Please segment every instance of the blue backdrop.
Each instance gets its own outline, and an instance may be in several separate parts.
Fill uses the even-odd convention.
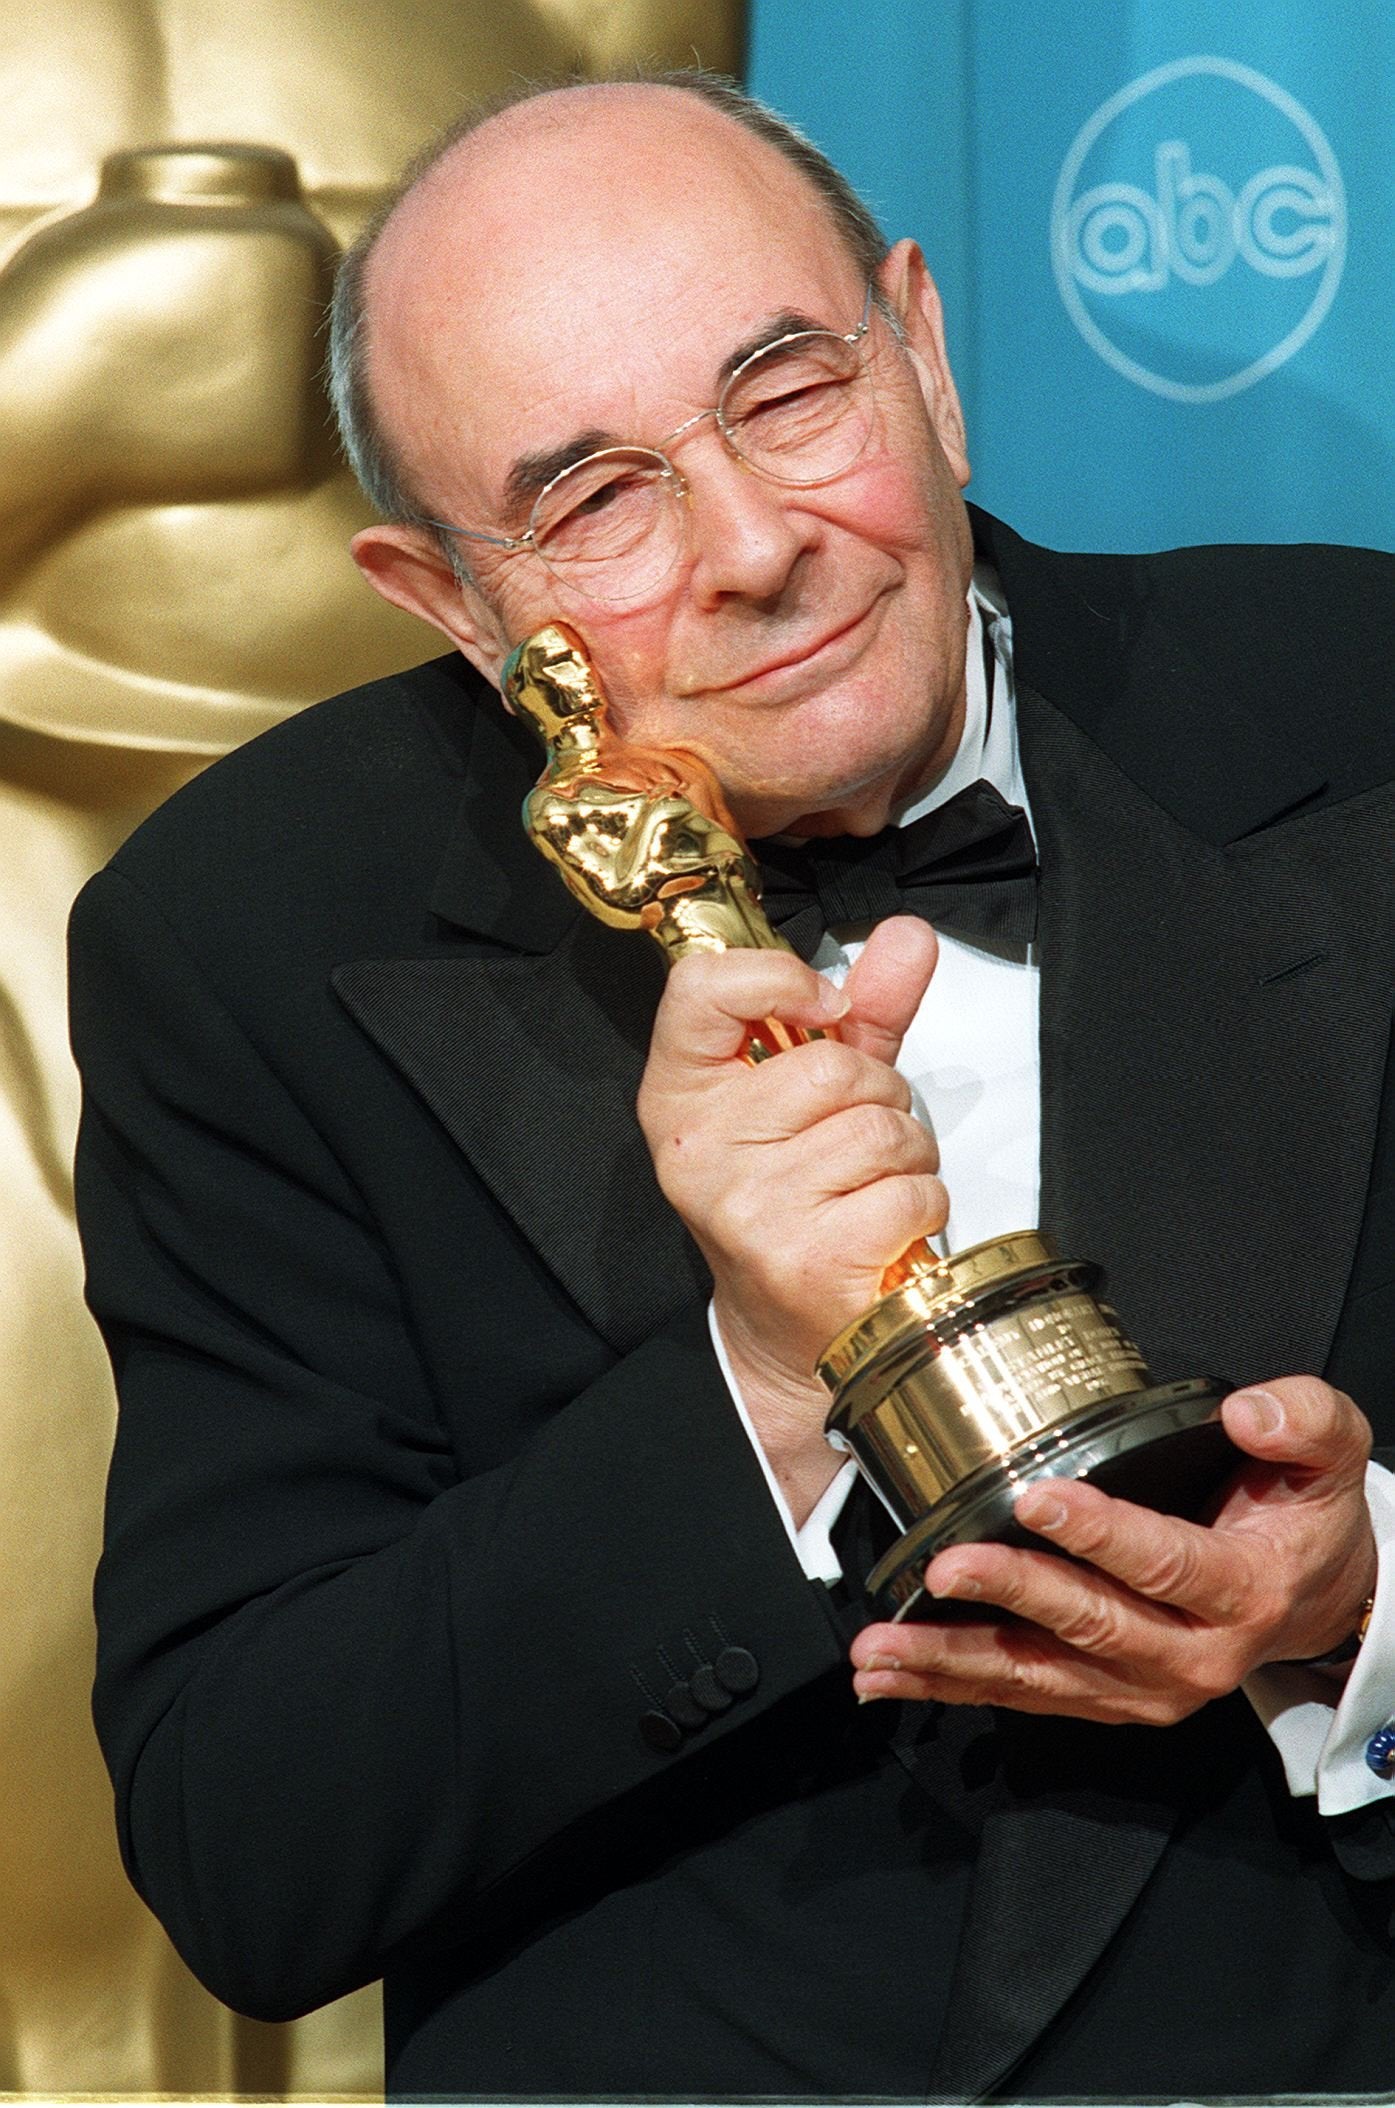
[[[945,295],[951,354],[969,418],[975,473],[971,494],[1034,538],[1063,547],[1141,548],[1210,540],[1335,540],[1395,548],[1395,7],[1387,0],[1107,0],[1095,7],[1008,0],[751,0],[750,86],[804,126],[867,195],[889,235],[915,234]]]

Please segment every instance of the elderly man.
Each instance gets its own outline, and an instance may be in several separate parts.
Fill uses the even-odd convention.
[[[1389,560],[1335,551],[1205,551],[1158,559],[1055,558],[963,507],[969,465],[933,287],[914,243],[889,248],[831,169],[744,98],[698,78],[531,95],[446,143],[349,266],[337,315],[338,384],[352,453],[386,517],[354,544],[370,582],[447,633],[458,654],[282,726],[181,794],[88,890],[75,921],[76,1035],[90,1094],[80,1168],[92,1284],[126,1401],[112,1480],[98,1705],[131,1873],[204,1980],[254,2013],[290,2014],[382,1972],[396,2093],[1121,2095],[1387,2088],[1395,2010],[1387,1789],[1362,1756],[1388,1705],[1377,1550],[1391,1504],[1360,1412],[1390,1416],[1391,1110],[1381,1103],[1395,930],[1369,881],[1392,842]],[[960,1546],[930,1564],[929,1590],[1018,1619],[871,1626],[858,1589],[884,1528],[824,1442],[814,1356],[915,1234],[965,1243],[1040,1215],[1072,1249],[1106,1257],[1118,1305],[1166,1374],[1219,1366],[1248,1385],[1224,1410],[1244,1463],[1208,1528],[1053,1481],[1018,1506],[1052,1553]],[[749,835],[878,840],[981,778],[1029,815],[1041,869],[1036,940],[908,920],[853,926],[833,908],[811,965],[770,951],[685,960],[664,989],[656,956],[584,917],[516,829],[538,756],[489,691],[512,644],[558,615],[584,635],[625,733],[699,754]],[[842,1035],[751,1069],[737,1059],[747,1018],[840,1023]],[[768,437],[791,372],[823,396],[792,449]]]

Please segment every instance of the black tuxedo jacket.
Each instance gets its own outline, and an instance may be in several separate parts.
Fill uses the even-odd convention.
[[[98,1599],[102,1635],[97,1707],[130,1872],[200,1976],[235,2007],[285,2017],[383,1973],[396,2092],[1187,2095],[1388,2088],[1395,2079],[1391,1829],[1382,1813],[1330,1826],[1286,1793],[1276,1756],[1239,1695],[1166,1732],[850,1703],[847,1609],[800,1575],[708,1348],[702,1264],[657,1194],[632,1109],[662,968],[650,949],[582,918],[515,819],[538,757],[452,657],[306,712],[207,773],[140,830],[74,915],[74,1035],[88,1091],[78,1172],[93,1301],[123,1396]],[[1041,846],[1043,1217],[1068,1251],[1105,1260],[1113,1298],[1159,1374],[1327,1371],[1395,1438],[1395,1114],[1391,1084],[1394,563],[1365,552],[1227,549],[1139,559],[1053,556],[977,519],[1013,611],[1022,754]]]

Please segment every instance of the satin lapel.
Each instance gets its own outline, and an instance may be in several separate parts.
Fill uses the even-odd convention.
[[[662,962],[654,946],[588,920],[527,841],[518,820],[519,802],[536,773],[538,754],[521,729],[488,705],[474,713],[466,788],[430,903],[439,919],[478,940],[452,956],[358,961],[338,967],[332,981],[347,1009],[407,1078],[590,1322],[621,1353],[632,1348],[709,1283],[701,1259],[658,1190],[635,1114],[636,1095],[662,981]]]
[[[1215,1372],[1241,1381],[1324,1366],[1358,1235],[1389,1030],[1393,956],[1390,908],[1368,906],[1374,875],[1390,870],[1395,813],[1386,793],[1289,821],[1226,849],[1204,844],[1162,811],[1071,722],[1018,682],[1019,734],[1041,857],[1043,1219],[1066,1253],[1102,1261],[1111,1297],[1160,1376]],[[1085,1977],[1138,1898],[1176,1822],[1164,1740],[1145,1740],[1128,1786],[1098,1737],[1122,1732],[1000,1715],[1005,1747],[1019,1759],[985,1825],[932,2092],[968,2099],[1001,2083]],[[1057,1790],[1042,1790],[1043,1755],[1070,1747]],[[1312,1193],[1323,1193],[1322,1221],[1312,1219]]]
[[[1134,1784],[1103,1791],[1091,1738],[1128,1733],[999,1714],[999,1734],[1008,1777],[981,1828],[970,1899],[928,2090],[932,2098],[970,2101],[1001,2085],[1064,2006],[1117,1931],[1160,1858],[1177,1817],[1164,1798]]]
[[[1165,814],[1068,721],[1029,690],[1018,690],[1022,753],[1041,850],[1043,1220],[1070,1254],[1096,1258],[1107,1268],[1107,1292],[1160,1378],[1212,1372],[1242,1382],[1325,1366],[1359,1234],[1391,1019],[1392,935],[1387,885],[1395,830],[1388,792],[1286,820],[1227,847],[1205,844]]]
[[[349,1010],[418,1091],[529,1242],[597,1330],[620,1352],[629,1351],[708,1284],[701,1260],[658,1190],[634,1109],[662,967],[645,946],[580,920],[558,951],[542,959],[526,957],[367,961],[339,968],[333,983]]]

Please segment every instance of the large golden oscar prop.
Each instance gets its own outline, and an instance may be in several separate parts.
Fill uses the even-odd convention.
[[[1011,1514],[1016,1493],[1038,1476],[1075,1475],[1166,1512],[1196,1514],[1225,1477],[1234,1458],[1217,1416],[1228,1385],[1207,1377],[1157,1385],[1111,1309],[1094,1295],[1101,1271],[1090,1263],[1063,1259],[1041,1231],[1024,1229],[944,1258],[920,1239],[888,1269],[878,1301],[828,1345],[817,1370],[834,1397],[826,1429],[858,1462],[900,1522],[904,1534],[868,1576],[868,1593],[895,1618],[945,1615],[921,1586],[926,1561],[952,1542],[1028,1542]],[[760,879],[710,770],[693,754],[626,745],[606,725],[604,696],[577,637],[552,624],[523,642],[504,668],[504,696],[544,738],[548,762],[523,811],[527,832],[587,910],[614,928],[646,930],[671,963],[691,951],[786,947],[760,909]],[[810,1036],[772,1019],[752,1024],[746,1058],[757,1062]]]
[[[634,60],[740,68],[742,0],[335,0],[5,0],[0,7],[0,1065],[0,1587],[0,1805],[0,2098],[382,2097],[382,2013],[376,1985],[288,2024],[234,2015],[194,1980],[125,1878],[91,1719],[91,1589],[115,1402],[102,1343],[84,1310],[70,1171],[79,1100],[64,1016],[64,931],[73,895],[155,805],[226,749],[324,695],[418,662],[441,646],[434,633],[367,590],[345,546],[372,513],[335,451],[321,381],[323,307],[336,255],[383,200],[404,162],[469,102],[531,79],[599,74]]]

